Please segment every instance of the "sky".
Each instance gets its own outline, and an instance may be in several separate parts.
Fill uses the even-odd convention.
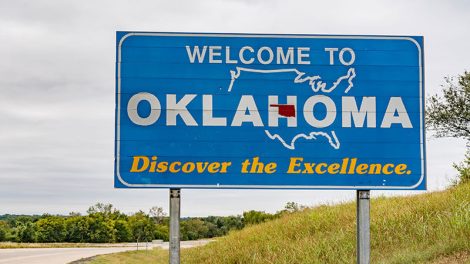
[[[425,45],[425,87],[427,96],[439,92],[446,76],[455,76],[469,70],[470,54],[468,47],[470,40],[470,3],[466,1],[266,1],[262,0],[142,1],[15,1],[0,0],[0,214],[67,214],[72,211],[83,213],[96,202],[111,203],[125,213],[147,210],[153,206],[161,206],[168,213],[168,189],[113,189],[115,82],[115,31],[192,32],[318,34],[397,35],[424,35]],[[286,202],[292,201],[305,205],[328,204],[354,200],[355,191],[283,190],[182,190],[182,216],[235,215],[247,210],[260,210],[272,212],[282,209]],[[451,163],[462,161],[465,150],[465,141],[457,139],[437,139],[427,135],[427,152],[428,192],[447,188],[456,175]],[[372,196],[389,195],[407,195],[421,193],[416,191],[372,191]]]

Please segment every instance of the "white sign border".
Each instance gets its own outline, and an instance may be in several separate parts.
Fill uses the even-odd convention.
[[[391,190],[395,189],[400,190],[414,189],[421,184],[424,179],[426,167],[425,169],[424,136],[425,136],[423,114],[423,98],[424,90],[423,79],[424,71],[422,63],[423,61],[423,56],[421,47],[417,41],[411,37],[399,36],[356,36],[314,35],[309,35],[255,34],[201,33],[163,33],[141,32],[133,32],[123,35],[118,44],[117,65],[117,106],[116,113],[117,117],[116,122],[116,149],[115,172],[120,182],[124,185],[130,188],[207,188],[216,189],[220,188],[225,189],[329,189],[346,190],[350,189],[355,190]],[[233,37],[256,38],[288,38],[333,39],[376,39],[407,40],[415,44],[418,50],[420,75],[419,75],[420,129],[421,167],[421,176],[418,182],[411,186],[343,186],[313,185],[315,186],[295,185],[222,185],[218,184],[210,185],[180,185],[158,184],[132,184],[123,180],[120,174],[120,128],[121,96],[121,48],[124,41],[131,36],[161,36],[184,37]]]

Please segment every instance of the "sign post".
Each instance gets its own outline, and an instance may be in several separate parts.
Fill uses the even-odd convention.
[[[357,198],[356,196],[357,204],[357,264],[370,264],[370,190],[357,190]]]
[[[181,196],[180,189],[170,189],[170,230],[169,238],[170,236],[169,247],[169,264],[180,264],[180,204],[181,206],[180,200]]]
[[[246,189],[320,189],[357,191],[358,263],[368,263],[370,241],[369,190],[426,190],[424,104],[424,42],[421,36],[284,35],[264,34],[168,33],[150,32],[117,32],[116,45],[116,93],[115,188],[170,188],[170,259],[176,264],[179,260],[179,226],[180,188]]]

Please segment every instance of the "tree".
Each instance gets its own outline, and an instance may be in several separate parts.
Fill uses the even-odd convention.
[[[116,236],[116,231],[114,227],[114,220],[105,217],[101,214],[94,214],[88,216],[89,223],[89,227],[88,231],[90,239],[90,242],[97,243],[110,243],[115,242]]]
[[[165,225],[158,225],[156,226],[155,235],[155,239],[160,239],[166,241],[170,240],[169,239],[169,226]]]
[[[463,138],[470,143],[470,71],[458,76],[456,82],[454,78],[445,78],[446,84],[442,86],[443,96],[433,95],[428,101],[426,115],[426,123],[428,128],[433,129],[436,137],[450,137]]]
[[[15,228],[14,229],[14,237],[16,242],[35,242],[36,240],[36,234],[35,225],[31,222],[18,222]]]
[[[87,211],[88,215],[87,219],[89,224],[89,228],[88,231],[90,242],[99,243],[111,243],[116,241],[116,233],[115,224],[116,220],[121,218],[122,214],[118,210],[114,209],[113,205],[111,204],[96,203],[95,205],[90,207]]]
[[[66,237],[66,241],[69,242],[82,243],[86,242],[90,242],[90,234],[89,230],[91,219],[87,216],[82,216],[76,215],[78,216],[73,216],[66,219],[65,223],[67,232]]]
[[[465,71],[463,75],[459,75],[456,81],[452,78],[446,78],[446,83],[443,87],[443,96],[433,95],[428,101],[426,116],[427,126],[435,131],[435,136],[440,137],[453,137],[466,139],[468,148],[465,160],[460,164],[453,164],[459,173],[459,178],[455,183],[467,182],[470,181],[470,72]]]
[[[42,218],[35,223],[36,227],[37,241],[40,242],[63,242],[66,237],[66,227],[65,222],[63,217],[51,216],[46,216],[48,217]]]
[[[87,213],[90,215],[94,215],[99,214],[103,215],[103,217],[107,218],[116,219],[120,217],[122,215],[121,214],[117,209],[116,210],[112,204],[97,203],[93,206],[89,207],[89,210],[88,208]]]
[[[209,230],[209,229],[201,219],[194,218],[181,222],[181,236],[183,240],[195,240],[206,237]]]
[[[225,217],[223,221],[223,226],[226,227],[227,231],[234,230],[239,230],[243,228],[244,228],[243,218],[240,216],[227,216],[229,217]]]
[[[132,235],[128,222],[125,220],[116,220],[115,223],[114,227],[116,231],[116,242],[126,242],[131,241]]]
[[[454,162],[453,167],[459,172],[459,176],[458,180],[453,184],[465,183],[466,182],[470,182],[470,150],[466,153],[464,161],[459,164],[455,164]]]
[[[299,211],[301,208],[301,206],[298,206],[300,205],[294,202],[287,202],[284,208],[287,212],[291,213]]]
[[[302,205],[297,204],[299,203],[293,202],[287,202],[283,210],[277,212],[276,215],[280,216],[280,215],[288,213],[292,213],[305,210],[305,209],[309,207]]]
[[[207,237],[214,237],[226,235],[229,231],[234,230],[239,230],[244,227],[243,218],[240,216],[229,216],[225,217],[215,216],[207,216],[209,217],[203,218],[203,220],[208,228]]]
[[[154,220],[156,224],[162,224],[165,216],[166,216],[166,214],[163,209],[162,207],[155,206],[151,208],[149,212],[150,217]]]
[[[0,221],[0,242],[2,241],[6,241],[9,230],[9,226],[8,226],[7,222],[3,221]]]
[[[128,218],[129,227],[130,227],[133,239],[138,242],[149,241],[151,241],[154,237],[155,231],[155,225],[148,215],[141,211],[139,211],[133,215]]]

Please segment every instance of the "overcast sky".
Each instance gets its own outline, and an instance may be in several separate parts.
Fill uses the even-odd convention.
[[[140,209],[146,210],[155,205],[162,206],[168,212],[168,189],[140,190],[113,189],[115,81],[115,31],[276,33],[414,35],[423,35],[425,40],[425,78],[427,95],[438,92],[445,76],[454,76],[470,69],[470,3],[466,1],[265,1],[234,0],[230,1],[14,1],[0,0],[0,213],[54,213],[66,214],[71,211],[85,212],[88,207],[98,201],[113,204],[124,212],[134,212]],[[194,216],[238,214],[251,209],[273,212],[282,208],[286,202],[292,201],[307,205],[352,200],[355,191],[191,190],[182,190],[182,216]],[[450,164],[463,159],[465,144],[463,140],[427,138],[428,190],[444,189],[456,175]],[[373,191],[372,195],[381,195],[383,192]],[[398,194],[398,192],[384,192],[389,195]]]

